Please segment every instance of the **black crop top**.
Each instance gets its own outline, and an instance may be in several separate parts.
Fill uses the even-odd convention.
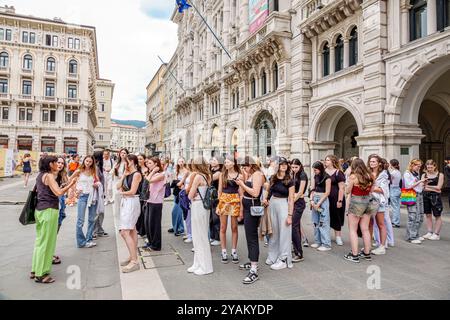
[[[327,173],[323,173],[325,174],[322,176],[317,176],[319,175],[314,176],[315,186],[314,190],[311,190],[319,193],[325,193],[326,189],[326,180],[331,178],[330,177]]]
[[[289,184],[285,185],[282,180],[278,180],[270,187],[269,194],[269,199],[273,196],[279,198],[288,198],[289,196],[289,190],[294,184],[293,180],[289,180]]]
[[[227,180],[227,184],[226,187],[223,188],[222,192],[224,193],[231,194],[235,194],[239,192],[239,186],[236,182],[235,180],[239,177],[239,172],[236,177],[232,180]]]
[[[125,177],[124,181],[123,182],[123,187],[124,191],[128,191],[131,190],[132,183],[133,181],[134,174],[138,173],[141,174],[137,171],[135,171],[135,172]],[[140,190],[139,186],[136,191],[135,195],[139,195],[141,190]]]
[[[246,187],[247,185],[248,187],[253,189],[253,185],[252,181],[246,181],[245,183]],[[245,191],[244,193],[244,197],[251,198],[252,198],[254,197],[253,196],[249,194],[249,193]],[[261,190],[257,198],[254,198],[255,199],[260,199],[263,191],[263,187],[261,187]]]

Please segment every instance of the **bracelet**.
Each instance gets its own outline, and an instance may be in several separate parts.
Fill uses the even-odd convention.
[[[292,217],[293,215],[292,214],[288,214],[288,216]]]

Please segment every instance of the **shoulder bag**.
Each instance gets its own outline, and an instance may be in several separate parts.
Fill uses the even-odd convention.
[[[36,184],[32,191],[29,192],[28,197],[20,215],[19,220],[22,225],[27,225],[36,223],[35,218],[35,212],[37,204],[37,187]]]

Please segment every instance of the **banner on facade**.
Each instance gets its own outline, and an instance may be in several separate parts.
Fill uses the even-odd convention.
[[[269,1],[267,0],[249,0],[249,29],[250,33],[253,33],[261,27],[264,23],[269,14]]]

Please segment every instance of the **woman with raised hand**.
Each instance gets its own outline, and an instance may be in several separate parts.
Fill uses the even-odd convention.
[[[220,236],[222,252],[221,255],[221,259],[222,263],[228,263],[227,245],[226,234],[228,223],[228,217],[231,217],[232,245],[231,257],[233,263],[239,263],[239,258],[237,253],[238,233],[238,219],[243,220],[243,209],[241,205],[242,190],[237,183],[237,179],[243,179],[240,169],[234,157],[229,155],[225,159],[222,173],[219,178],[219,190],[218,188],[219,203],[216,210],[216,214],[220,216]]]
[[[261,198],[263,190],[263,185],[265,181],[265,177],[260,168],[256,163],[253,158],[246,156],[242,165],[244,175],[244,179],[239,179],[235,181],[243,191],[242,204],[244,216],[244,225],[248,251],[249,262],[242,265],[240,265],[240,269],[249,270],[248,275],[243,280],[243,284],[250,284],[258,280],[258,265],[260,252],[259,248],[258,229],[261,218],[260,216],[253,216],[251,212],[251,208],[261,206]]]
[[[264,205],[269,207],[272,223],[272,227],[273,233],[269,240],[268,249],[268,257],[265,264],[270,265],[272,270],[279,270],[293,267],[291,246],[292,240],[292,219],[294,207],[294,201],[295,187],[291,177],[289,164],[286,158],[280,157],[278,160],[278,165],[275,172],[270,179],[269,191],[267,196],[264,200]]]
[[[346,191],[347,199],[349,235],[351,247],[351,252],[344,256],[344,259],[356,263],[360,263],[360,258],[369,261],[371,260],[371,238],[369,230],[369,225],[372,215],[376,213],[378,209],[378,204],[374,201],[370,195],[374,180],[371,173],[368,169],[363,160],[357,158],[352,161],[350,168],[350,174],[347,183]],[[364,248],[360,253],[358,250],[358,226],[361,230],[364,244]]]
[[[31,174],[32,170],[32,164],[33,160],[30,154],[31,153],[25,153],[19,164],[22,165],[23,169],[24,184],[24,188],[26,188],[28,185],[29,178]]]
[[[194,261],[192,266],[187,271],[196,275],[204,275],[212,273],[213,271],[212,259],[208,234],[210,215],[209,210],[205,209],[203,203],[203,199],[205,198],[207,189],[211,184],[211,176],[209,166],[202,157],[195,159],[191,166],[192,172],[196,174],[191,183],[191,187],[188,196],[192,203],[191,208],[192,239],[195,250],[194,253]]]
[[[77,244],[79,248],[91,248],[97,245],[93,241],[93,234],[95,226],[95,220],[97,213],[97,202],[94,198],[94,188],[98,188],[100,181],[97,175],[96,167],[93,156],[86,156],[83,161],[79,169],[72,175],[77,181],[76,189],[79,196],[77,207],[77,217],[76,234]],[[83,232],[83,227],[85,219],[86,210],[88,210],[88,226],[86,236]]]
[[[138,159],[135,155],[129,154],[126,158],[125,172],[124,173],[116,186],[121,195],[120,214],[120,221],[119,230],[121,235],[125,242],[129,252],[129,258],[121,263],[123,273],[128,273],[136,271],[140,269],[137,254],[137,247],[138,239],[136,227],[136,223],[139,217],[140,213],[139,190],[139,186],[142,180],[142,176],[138,169]]]
[[[50,276],[53,258],[55,251],[58,227],[59,207],[59,197],[63,195],[70,189],[75,182],[73,179],[65,188],[60,188],[55,178],[58,174],[57,158],[53,156],[47,156],[40,160],[39,167],[40,172],[37,177],[36,181],[37,201],[35,214],[36,226],[36,237],[32,263],[32,271],[30,277],[39,283],[53,283],[55,280]]]
[[[162,213],[165,190],[165,173],[161,162],[158,157],[153,157],[147,160],[147,165],[149,173],[146,177],[149,184],[149,197],[147,201],[147,207],[144,222],[145,220],[146,231],[148,242],[145,249],[149,251],[161,251],[162,245],[161,225],[162,219]]]
[[[320,251],[327,251],[331,250],[330,227],[330,223],[329,202],[328,197],[331,190],[331,180],[329,176],[325,171],[325,167],[321,161],[318,161],[313,164],[314,177],[311,182],[311,188],[310,201],[312,212],[312,221],[314,225],[314,231],[315,243],[310,246]]]
[[[443,209],[443,204],[441,194],[444,181],[444,175],[440,173],[434,160],[428,160],[425,165],[425,171],[421,178],[426,179],[426,181],[423,195],[424,207],[424,212],[426,216],[426,223],[428,232],[423,237],[424,239],[433,240],[440,240],[440,233],[442,225],[442,220],[441,216]],[[435,228],[433,233],[433,224],[432,217],[435,216]]]

